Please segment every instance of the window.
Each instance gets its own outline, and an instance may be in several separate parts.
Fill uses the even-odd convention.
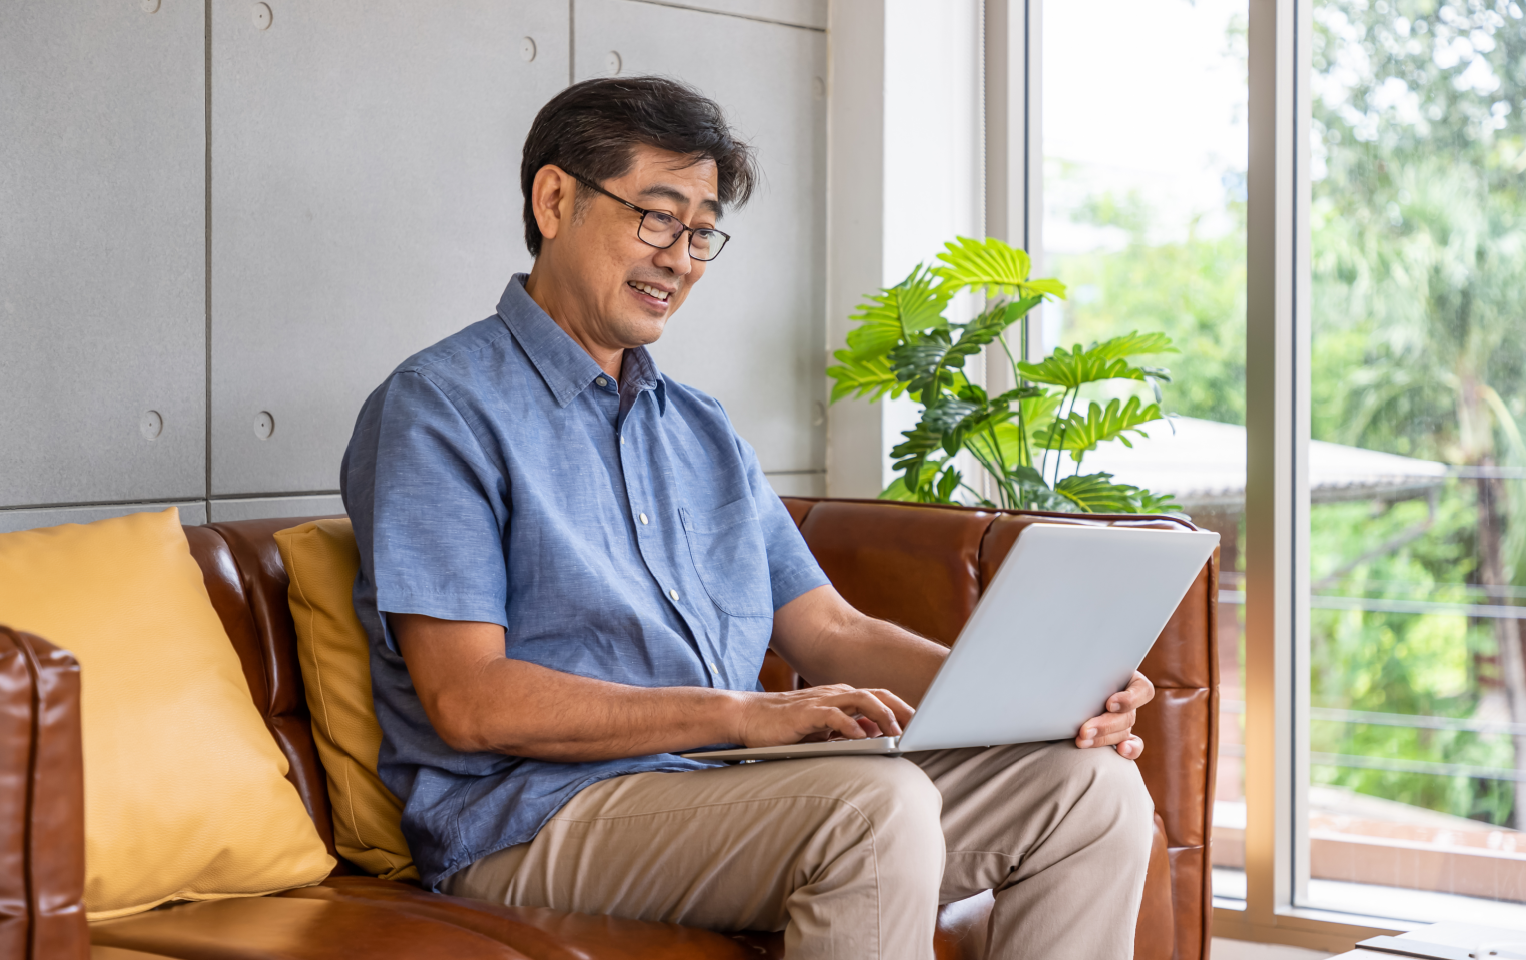
[[[1526,926],[1526,465],[1526,124],[1526,25],[1514,0],[1314,0],[1309,35],[1310,331],[1308,487],[1307,656],[1306,754],[1307,778],[1298,815],[1307,823],[1306,886],[1296,896],[1302,905],[1376,916]]]
[[[1173,495],[1196,523],[1221,534],[1221,734],[1214,833],[1215,893],[1229,904],[1245,898],[1241,545],[1245,499],[1246,163],[1246,0],[1100,0],[1096,2],[1045,4],[1042,38],[1042,120],[1043,170],[1042,273],[1067,283],[1069,299],[1044,307],[1041,339],[1045,352],[1059,344],[1088,343],[1137,330],[1166,332],[1181,352],[1150,359],[1172,371],[1161,405],[1175,419],[1146,426],[1149,439],[1107,443],[1085,459],[1085,471],[1107,470],[1119,480]],[[1126,394],[1135,386],[1114,380],[1093,400]]]

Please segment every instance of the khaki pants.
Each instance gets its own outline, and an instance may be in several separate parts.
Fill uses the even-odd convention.
[[[507,903],[684,924],[717,930],[784,930],[790,959],[930,958],[937,905],[995,890],[987,956],[1033,960],[1130,958],[1152,837],[1153,805],[1134,764],[1107,748],[1079,750],[1069,742],[912,753],[903,758],[845,757],[760,763],[682,773],[641,773],[602,781],[579,792],[532,840],[492,854],[451,876],[441,887],[450,894]]]

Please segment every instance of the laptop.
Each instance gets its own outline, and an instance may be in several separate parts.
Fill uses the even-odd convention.
[[[1056,522],[1035,523],[1021,533],[987,588],[901,736],[831,740],[780,746],[688,752],[686,758],[730,763],[844,755],[897,755],[914,751],[1023,743],[1074,738],[1085,721],[1101,714],[1108,696],[1123,690],[1219,543],[1218,533]]]

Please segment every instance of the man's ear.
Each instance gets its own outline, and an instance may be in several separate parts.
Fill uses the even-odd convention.
[[[557,166],[548,164],[538,170],[532,183],[531,206],[542,236],[547,239],[556,238],[562,226],[571,222],[573,216],[577,183],[571,176]]]

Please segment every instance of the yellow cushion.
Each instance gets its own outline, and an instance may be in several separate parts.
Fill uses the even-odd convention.
[[[376,718],[372,692],[368,638],[354,610],[352,592],[360,561],[350,519],[328,519],[309,522],[274,534],[290,581],[288,597],[297,633],[299,657],[315,740],[326,771],[338,852],[358,866],[385,879],[418,879],[418,872],[401,829],[402,802],[381,782],[376,769],[382,733]]]
[[[170,900],[205,900],[264,894],[320,882],[334,865],[287,774],[288,765],[253,703],[238,659],[207,593],[200,568],[191,555],[176,508],[167,511],[0,535],[0,623],[36,634],[71,651],[81,664],[86,843],[85,911],[92,921],[140,912]]]

